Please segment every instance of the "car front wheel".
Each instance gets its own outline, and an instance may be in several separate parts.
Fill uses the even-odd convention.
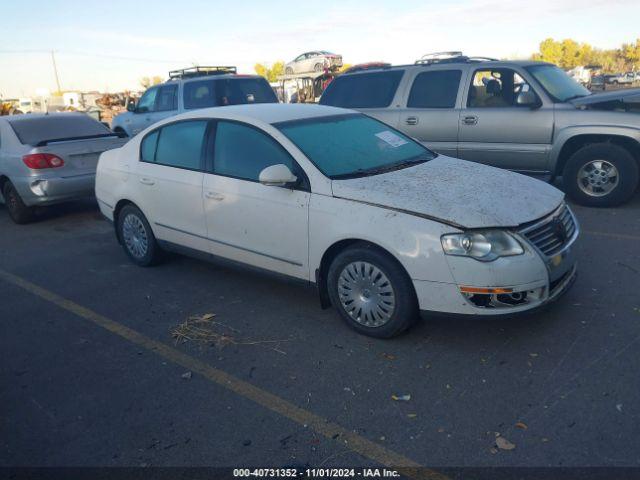
[[[25,204],[17,191],[11,182],[7,181],[3,189],[3,195],[10,218],[17,224],[24,224],[30,222],[33,218],[33,208],[29,207]]]
[[[622,146],[609,143],[598,143],[584,146],[577,151],[568,159],[563,172],[563,181],[567,194],[578,203],[586,206],[601,207],[610,207],[622,204],[630,200],[634,194],[638,185],[639,177],[638,163],[630,152]]]
[[[332,305],[337,309],[343,319],[358,332],[374,337],[389,338],[399,334],[410,327],[418,315],[418,304],[412,282],[402,267],[397,261],[378,249],[366,244],[359,244],[345,250],[336,256],[329,268],[327,280],[327,284]]]
[[[147,220],[142,212],[136,207],[132,205],[126,205],[118,215],[117,224],[118,236],[127,255],[134,263],[140,266],[150,266],[157,263],[160,260],[161,252],[154,235]]]

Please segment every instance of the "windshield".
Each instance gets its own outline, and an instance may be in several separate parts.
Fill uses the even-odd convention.
[[[323,174],[332,179],[349,178],[372,175],[402,168],[427,161],[433,158],[437,155],[410,138],[382,123],[361,114],[353,114],[316,118],[279,123],[274,125],[306,155]]]
[[[591,94],[591,92],[574,80],[558,67],[553,65],[544,64],[525,67],[527,71],[533,75],[555,102],[563,102],[575,98],[583,97]]]

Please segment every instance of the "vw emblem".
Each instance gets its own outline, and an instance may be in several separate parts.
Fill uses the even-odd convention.
[[[567,239],[567,232],[564,224],[560,218],[556,216],[553,220],[553,226],[552,226],[554,234],[564,243]]]

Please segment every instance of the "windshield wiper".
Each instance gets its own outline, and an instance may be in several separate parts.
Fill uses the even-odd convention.
[[[591,95],[591,93],[587,94],[579,94],[568,97],[564,100],[565,102],[568,101],[579,98],[582,98]]]
[[[356,178],[381,174],[405,168],[421,163],[423,163],[433,158],[434,157],[424,158],[426,157],[421,155],[408,160],[407,160],[393,164],[369,169],[358,169],[352,172],[332,176],[331,179],[343,179]]]

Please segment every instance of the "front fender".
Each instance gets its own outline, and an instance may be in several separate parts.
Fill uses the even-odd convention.
[[[550,154],[550,158],[549,171],[556,172],[562,150],[568,141],[579,136],[610,136],[625,137],[640,143],[640,129],[628,126],[610,125],[578,125],[560,129],[557,133]]]

